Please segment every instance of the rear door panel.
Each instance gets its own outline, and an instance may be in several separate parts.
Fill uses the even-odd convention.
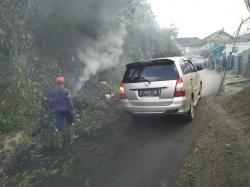
[[[123,83],[125,88],[125,92],[127,96],[129,104],[133,106],[166,106],[172,104],[175,90],[176,82],[177,78],[179,78],[179,73],[176,66],[174,62],[170,60],[166,60],[162,61],[154,61],[143,64],[132,66],[128,66],[123,79]],[[151,93],[153,93],[160,93],[157,95]]]
[[[130,104],[133,105],[138,106],[142,104],[142,102],[145,102],[145,105],[156,106],[164,106],[172,104],[175,88],[176,84],[176,80],[172,80],[168,81],[158,81],[149,83],[147,82],[133,83],[129,83],[125,84],[125,91],[127,95]],[[146,90],[153,89],[158,89],[159,91],[159,96],[152,96],[140,97],[138,93],[140,89],[141,90]]]

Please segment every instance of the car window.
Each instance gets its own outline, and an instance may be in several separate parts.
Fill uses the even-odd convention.
[[[187,60],[183,60],[185,61],[180,62],[181,68],[183,72],[183,74],[187,74],[190,73],[195,72],[195,68],[191,62],[192,61]]]
[[[194,72],[195,72],[195,69],[192,63],[190,63],[192,62],[188,60],[186,61],[188,68],[189,66],[189,73]]]
[[[180,63],[183,74],[187,74],[190,73],[190,67],[188,65],[185,61],[183,61]]]
[[[131,67],[128,67],[124,75],[123,80],[124,83],[128,83],[143,82],[148,81],[152,82],[155,81],[174,80],[178,79],[179,75],[179,74],[176,67],[174,63],[170,63],[172,64],[167,64],[151,65],[147,65]]]

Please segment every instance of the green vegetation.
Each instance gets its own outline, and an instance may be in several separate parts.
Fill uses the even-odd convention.
[[[179,54],[179,49],[173,38],[176,36],[176,28],[161,29],[157,24],[151,9],[146,0],[129,0],[125,1],[119,0],[97,0],[93,1],[83,0],[60,0],[35,1],[31,0],[2,0],[0,6],[0,91],[0,133],[7,133],[15,131],[24,130],[26,135],[18,142],[14,151],[8,153],[0,158],[4,172],[0,172],[1,184],[5,184],[7,168],[13,168],[28,160],[38,159],[42,149],[49,149],[57,144],[52,132],[54,123],[53,114],[46,99],[48,92],[54,85],[55,76],[62,75],[66,76],[66,86],[72,90],[86,68],[86,61],[79,59],[79,51],[85,53],[91,47],[96,46],[97,54],[112,56],[108,41],[99,47],[97,41],[102,38],[106,39],[112,33],[116,33],[122,30],[124,33],[115,44],[122,40],[123,44],[119,58],[111,65],[101,64],[102,68],[92,75],[80,92],[73,95],[74,102],[78,121],[77,130],[85,128],[94,122],[108,117],[115,119],[118,109],[117,89],[126,64],[141,59]],[[36,167],[26,168],[25,173],[14,173],[12,177],[8,179],[10,185],[28,186],[35,182],[39,184],[39,178],[47,175],[47,170],[55,171],[59,168],[67,173],[74,160],[64,157],[55,156],[47,159],[48,165],[42,164]],[[114,94],[111,99],[105,98],[105,94]],[[91,181],[86,181],[87,186]]]
[[[161,29],[157,24],[150,7],[145,0],[135,0],[124,3],[118,2],[112,9],[116,10],[112,15],[108,15],[113,21],[101,20],[92,16],[93,24],[88,23],[88,20],[81,23],[78,19],[74,4],[78,5],[80,1],[75,0],[69,5],[66,0],[60,1],[45,1],[44,3],[31,1],[26,1],[12,0],[10,1],[4,1],[0,6],[1,11],[0,26],[0,86],[1,90],[0,101],[0,131],[5,132],[21,129],[32,124],[39,125],[39,122],[49,108],[44,108],[43,95],[47,93],[54,83],[54,79],[57,75],[64,74],[67,80],[67,87],[73,88],[85,65],[78,60],[73,60],[77,56],[76,52],[80,45],[79,41],[81,38],[86,39],[86,35],[90,37],[98,38],[98,33],[93,33],[94,30],[103,29],[105,33],[115,28],[114,24],[124,25],[127,34],[124,39],[123,52],[118,63],[102,74],[102,78],[112,85],[117,85],[121,77],[121,73],[127,63],[140,59],[163,56],[178,53],[178,47],[172,38],[176,35],[176,30],[172,28],[168,29]],[[86,105],[84,110],[94,110],[96,99],[96,92],[88,100],[83,101]],[[85,119],[86,115],[84,111],[79,111],[80,118]],[[96,29],[94,24],[98,22],[102,21],[101,26]],[[96,6],[97,1],[87,6]],[[85,95],[79,100],[84,100]],[[65,11],[69,17],[65,17]],[[88,24],[87,26],[80,24]]]

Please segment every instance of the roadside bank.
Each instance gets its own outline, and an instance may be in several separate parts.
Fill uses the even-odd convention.
[[[196,140],[193,142],[191,150],[187,156],[182,169],[181,169],[179,178],[177,182],[177,186],[198,186],[207,187],[212,186],[216,187],[237,186],[250,186],[250,135],[250,128],[249,124],[250,116],[250,101],[249,96],[250,92],[250,88],[245,88],[233,95],[217,97],[207,108],[207,119],[197,136]]]

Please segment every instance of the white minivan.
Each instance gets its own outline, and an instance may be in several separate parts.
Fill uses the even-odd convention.
[[[140,61],[133,63],[127,65],[120,87],[120,91],[119,95],[124,111],[134,116],[141,115],[150,115],[154,114],[167,115],[185,115],[189,121],[194,119],[194,108],[201,97],[202,83],[195,67],[190,60],[184,57],[168,57],[164,58],[151,59],[144,61]]]

